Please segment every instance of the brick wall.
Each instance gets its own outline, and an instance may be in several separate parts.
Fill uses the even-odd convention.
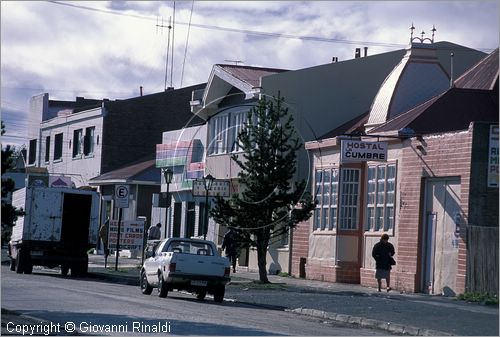
[[[395,224],[396,247],[398,263],[393,269],[391,275],[391,286],[399,290],[410,293],[422,290],[421,286],[422,227],[425,221],[422,217],[425,200],[424,195],[425,179],[430,178],[459,177],[461,182],[460,195],[460,205],[462,216],[462,225],[469,222],[469,204],[476,206],[478,202],[482,205],[478,212],[485,213],[484,218],[489,219],[487,214],[492,204],[496,205],[495,209],[498,217],[498,195],[492,197],[497,203],[488,201],[490,191],[485,191],[480,196],[475,193],[470,199],[470,186],[478,179],[484,184],[485,180],[478,175],[471,180],[471,160],[475,163],[474,157],[471,157],[473,136],[472,129],[464,131],[427,136],[420,140],[416,139],[406,140],[398,162],[400,167],[398,172],[397,193],[399,211]],[[334,266],[331,261],[312,260],[307,262],[305,269],[307,278],[335,282],[348,282],[359,283],[365,286],[376,287],[376,281],[374,277],[375,270],[346,265]],[[292,260],[292,274],[297,277],[300,273],[300,260],[308,257],[308,243],[311,225],[308,221],[299,225],[294,233]],[[465,288],[466,263],[465,224],[461,229],[460,240],[458,250],[458,265],[456,283],[456,289],[458,293],[463,292]],[[474,146],[474,151],[485,148],[485,144],[478,142]],[[482,198],[479,202],[475,198]]]
[[[460,208],[464,216],[463,223],[467,221],[468,214],[470,169],[472,142],[472,131],[454,133],[424,137],[422,141],[415,139],[406,141],[401,160],[401,175],[398,180],[399,184],[400,212],[396,224],[396,231],[398,238],[398,265],[396,266],[393,279],[399,275],[401,284],[408,292],[420,291],[421,261],[422,234],[421,229],[425,220],[422,216],[424,201],[424,178],[459,176],[461,183]],[[466,259],[464,239],[465,232],[462,232],[459,247],[459,257],[457,275],[457,292],[463,291],[465,283],[465,277]]]
[[[299,277],[306,277],[305,269],[305,263],[307,263],[307,259],[309,250],[309,242],[310,226],[311,226],[309,221],[305,221],[300,223],[299,223],[293,232],[292,255],[292,262],[291,269],[290,273],[294,276]]]

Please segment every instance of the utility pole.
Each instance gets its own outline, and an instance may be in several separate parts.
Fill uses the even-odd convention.
[[[164,28],[168,28],[167,48],[166,53],[165,72],[164,84],[164,88],[165,92],[167,90],[168,72],[169,63],[170,45],[170,39],[171,29],[173,28],[171,22],[171,17],[169,17],[169,22],[168,26],[163,25],[163,17],[162,20],[162,24],[156,24],[156,27]],[[173,65],[172,63],[172,67],[173,69]],[[172,79],[171,82],[172,84]]]

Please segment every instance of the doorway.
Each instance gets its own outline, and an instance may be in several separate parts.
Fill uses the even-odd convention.
[[[426,181],[425,190],[424,220],[422,260],[423,267],[422,284],[424,293],[452,296],[456,296],[456,283],[458,263],[458,252],[461,216],[460,207],[460,178],[451,177],[443,179],[429,179]]]

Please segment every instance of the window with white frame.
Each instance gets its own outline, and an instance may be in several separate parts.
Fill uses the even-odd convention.
[[[227,115],[222,115],[213,117],[210,122],[210,139],[209,146],[210,154],[222,154],[227,152],[227,141],[228,125],[229,115],[225,114]]]
[[[73,158],[80,156],[81,156],[82,152],[82,137],[83,133],[82,129],[78,129],[73,131]]]
[[[54,140],[54,153],[53,157],[54,161],[59,160],[61,160],[62,156],[63,148],[63,133],[59,133],[55,135]]]
[[[85,131],[84,146],[83,152],[86,156],[94,153],[94,143],[95,131],[95,127],[87,127]]]
[[[317,205],[314,213],[313,224],[314,230],[332,230],[336,228],[337,218],[338,172],[338,168],[332,168],[330,169],[318,169],[315,173],[315,189]]]
[[[45,162],[49,162],[50,160],[50,136],[46,136],[45,145]]]
[[[233,143],[231,147],[232,152],[238,152],[242,150],[240,145],[238,141],[238,137],[241,132],[244,128],[247,121],[247,111],[243,111],[241,112],[236,112],[231,114],[231,127],[232,139]]]
[[[209,154],[224,154],[230,152],[237,152],[241,151],[241,147],[238,141],[238,135],[244,128],[247,121],[247,111],[240,111],[234,112],[235,111],[215,116],[209,121]]]
[[[346,168],[341,170],[341,175],[339,215],[339,228],[343,230],[356,230],[358,225],[359,203],[359,189],[360,169],[354,169]]]
[[[367,216],[365,224],[365,231],[387,231],[394,228],[394,214],[396,174],[396,164],[390,164],[388,165],[385,164],[381,165],[368,166],[367,187]]]
[[[29,141],[28,163],[28,165],[32,165],[35,164],[36,160],[37,150],[37,139],[33,139]]]

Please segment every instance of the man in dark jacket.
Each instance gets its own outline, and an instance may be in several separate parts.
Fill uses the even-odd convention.
[[[381,279],[384,278],[386,279],[387,288],[387,292],[391,291],[390,282],[390,271],[392,267],[394,259],[391,257],[395,254],[394,247],[391,243],[388,242],[389,238],[389,234],[383,234],[379,242],[374,245],[372,252],[372,256],[376,262],[376,272],[375,276],[377,280],[378,286],[378,291],[381,292]]]
[[[230,226],[228,231],[223,238],[222,249],[225,249],[226,256],[230,261],[232,265],[233,271],[234,272],[236,272],[236,260],[237,254],[235,233]]]

